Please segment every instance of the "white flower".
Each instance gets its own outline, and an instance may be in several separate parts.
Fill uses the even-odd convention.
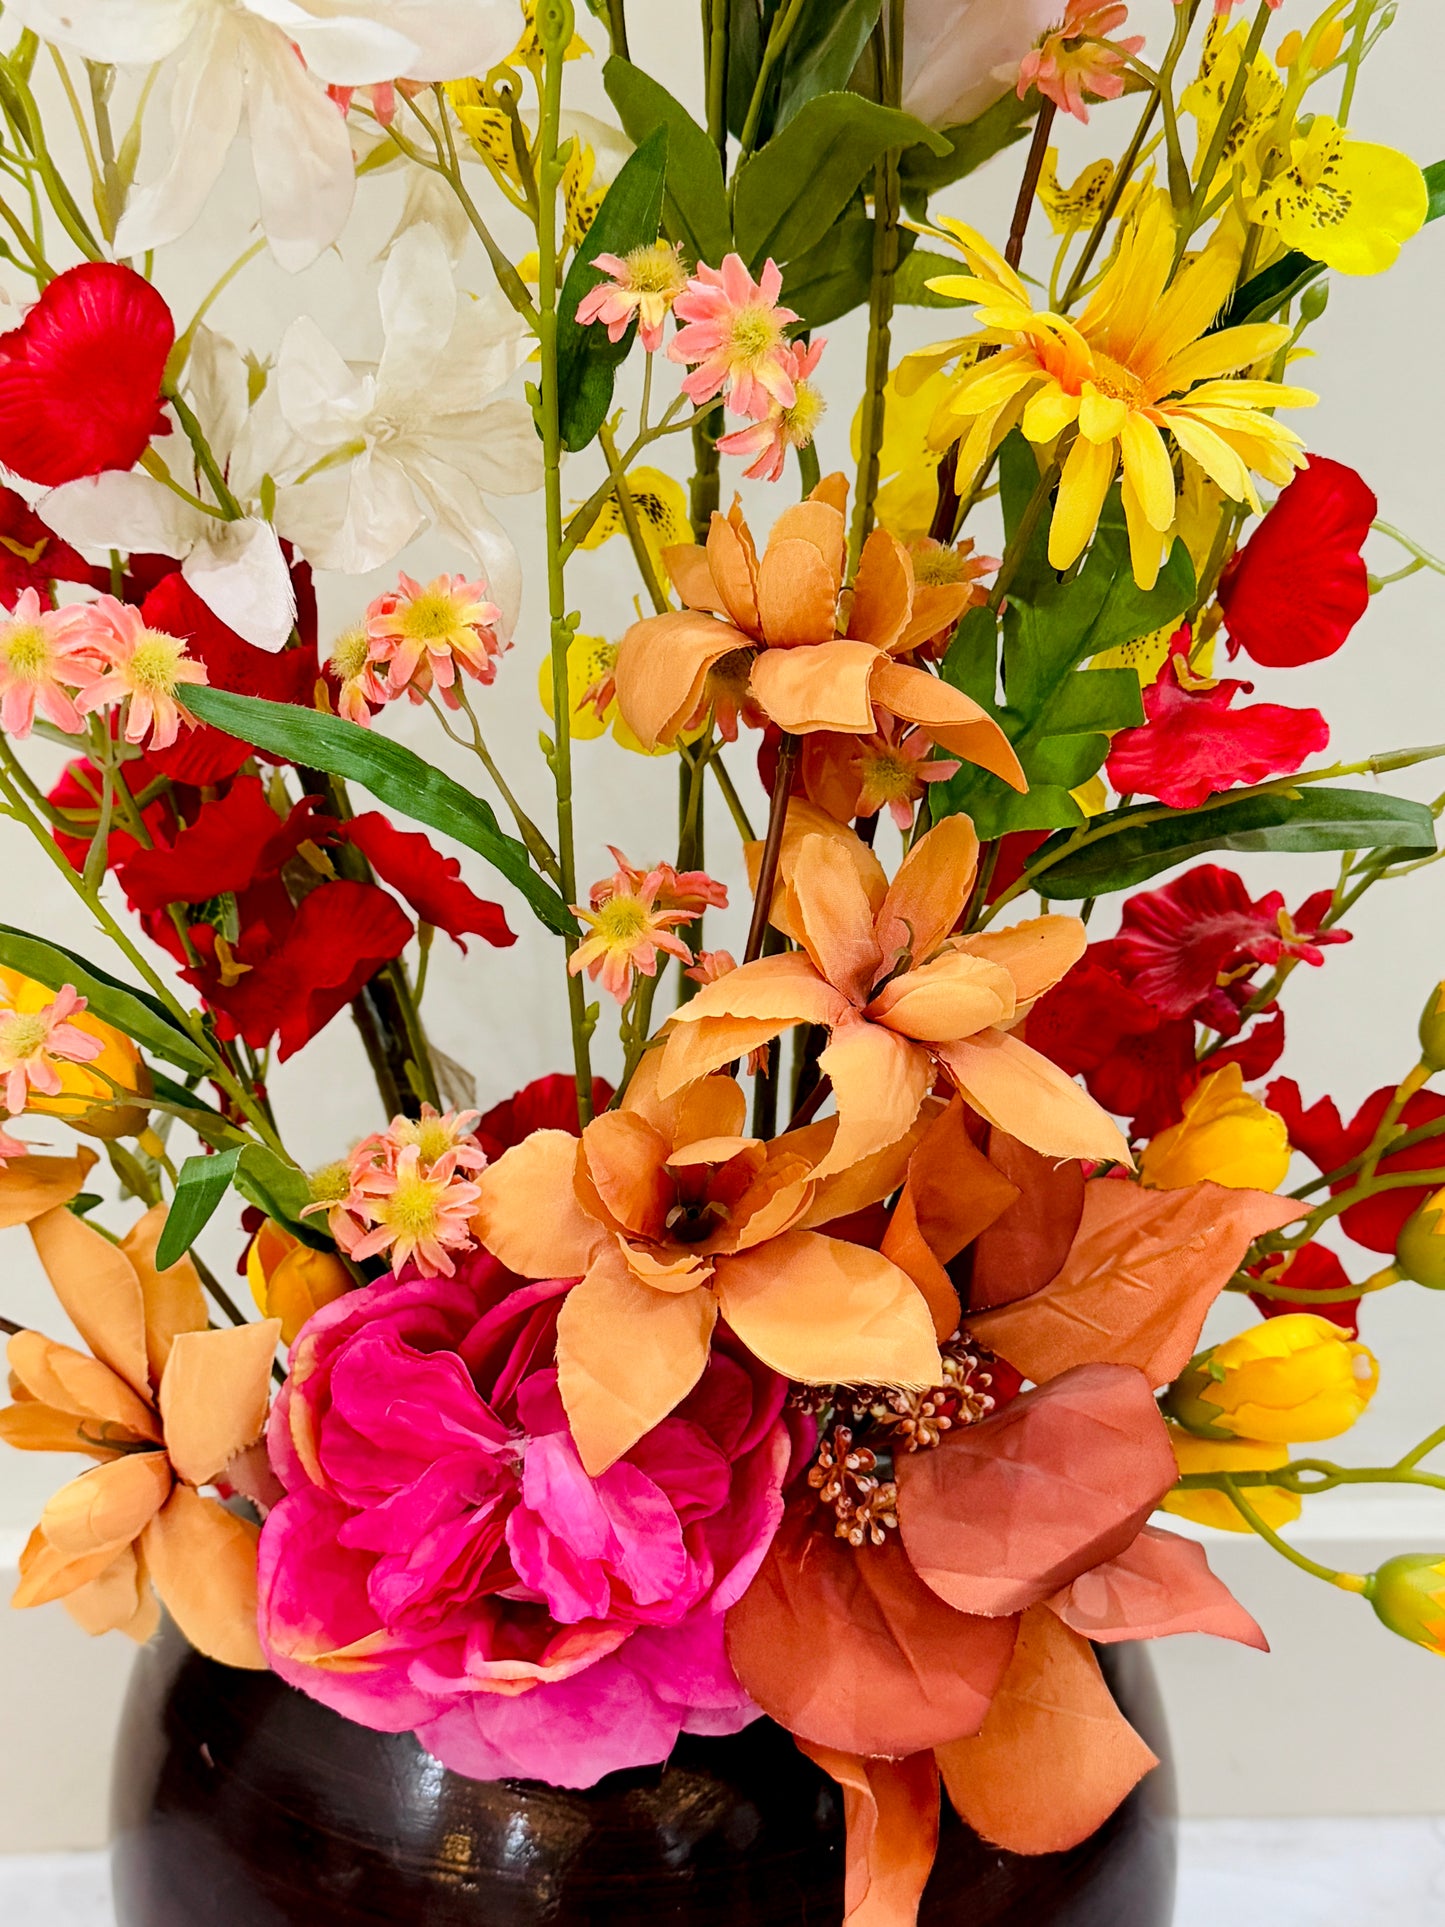
[[[495,394],[528,356],[531,336],[499,295],[481,303],[457,294],[443,237],[428,224],[402,232],[388,254],[378,291],[386,344],[378,364],[349,364],[308,316],[293,321],[282,342],[274,379],[282,422],[306,452],[306,461],[277,492],[276,524],[316,567],[362,574],[389,561],[419,529],[428,510],[437,526],[476,557],[510,624],[520,601],[520,568],[510,540],[487,507],[483,495],[528,493],[542,483],[541,450],[525,403]]]
[[[903,108],[934,127],[958,125],[975,119],[1016,84],[1020,63],[1040,34],[1059,20],[1065,10],[1064,0],[905,0],[904,23]]]
[[[178,238],[198,217],[244,118],[249,135],[264,228],[278,262],[292,271],[306,266],[339,235],[352,205],[354,170],[348,130],[322,84],[359,85],[404,77],[434,81],[487,70],[514,47],[521,20],[516,0],[9,0],[5,14],[43,37],[93,60],[120,64],[165,62],[170,84],[171,147],[161,176],[134,194],[116,232],[116,252],[133,256]]]

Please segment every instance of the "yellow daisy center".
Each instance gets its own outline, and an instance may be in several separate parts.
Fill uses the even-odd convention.
[[[1120,401],[1132,408],[1144,406],[1147,400],[1143,384],[1132,371],[1105,354],[1095,351],[1090,379],[1097,390],[1107,398]]]
[[[631,290],[639,294],[675,294],[681,292],[686,282],[676,250],[664,241],[650,245],[634,248],[624,257]]]
[[[641,938],[650,928],[651,914],[646,906],[637,896],[621,895],[609,900],[597,914],[597,932],[610,946],[625,947]]]
[[[352,1187],[349,1163],[345,1160],[337,1160],[321,1167],[310,1175],[309,1184],[312,1200],[317,1203],[333,1204],[341,1202],[349,1195]]]
[[[39,1013],[29,1014],[14,1012],[0,1018],[0,1055],[12,1062],[20,1062],[38,1052],[47,1042],[49,1027],[48,1018]]]
[[[789,439],[804,445],[813,439],[817,425],[826,409],[826,402],[823,396],[811,383],[800,381],[795,384],[795,400],[793,406],[783,411],[784,426]]]
[[[772,311],[757,305],[740,309],[732,318],[728,341],[729,359],[737,364],[756,366],[775,350],[782,338],[781,329]]]
[[[22,680],[40,681],[48,674],[52,663],[52,650],[44,630],[35,623],[15,623],[4,635],[0,650],[11,673]]]
[[[965,579],[965,557],[953,547],[941,547],[916,550],[913,555],[914,578],[916,586],[951,586]]]
[[[359,675],[365,667],[369,658],[370,640],[365,630],[359,626],[348,630],[337,638],[329,658],[329,666],[340,680],[347,681]]]
[[[867,756],[866,771],[868,787],[871,793],[885,803],[911,800],[916,784],[915,766],[890,750]]]
[[[177,686],[177,669],[186,646],[180,638],[146,629],[125,668],[131,687],[138,691],[152,696],[172,694]]]
[[[438,1199],[440,1187],[430,1180],[418,1177],[400,1178],[394,1191],[377,1206],[377,1216],[405,1239],[418,1241],[434,1234],[439,1227]]]
[[[400,613],[399,628],[407,639],[427,642],[449,640],[458,630],[467,627],[465,607],[454,597],[444,593],[425,592],[416,598]]]
[[[418,1121],[409,1128],[406,1134],[407,1140],[418,1148],[422,1162],[432,1164],[455,1148],[453,1130],[440,1118],[431,1118]]]

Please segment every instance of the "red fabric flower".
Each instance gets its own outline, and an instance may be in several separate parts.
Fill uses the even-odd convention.
[[[1154,684],[1143,691],[1146,724],[1121,731],[1114,737],[1106,767],[1110,782],[1120,794],[1143,793],[1177,809],[1190,809],[1237,784],[1252,784],[1272,776],[1292,773],[1329,743],[1329,728],[1320,711],[1257,703],[1235,711],[1231,706],[1239,693],[1252,690],[1251,683],[1227,679],[1204,688],[1188,688],[1179,681],[1179,660],[1188,658],[1187,628]]]
[[[1242,1079],[1247,1083],[1258,1080],[1276,1065],[1283,1053],[1285,1044],[1285,1018],[1282,1010],[1275,1010],[1271,1016],[1257,1020],[1246,1034],[1227,1046],[1213,1051],[1199,1067],[1201,1074],[1211,1073],[1234,1063],[1240,1067]]]
[[[1360,1297],[1320,1301],[1306,1295],[1313,1292],[1347,1289],[1352,1283],[1337,1253],[1320,1243],[1310,1243],[1288,1257],[1282,1266],[1277,1258],[1251,1269],[1251,1276],[1266,1278],[1273,1285],[1287,1284],[1305,1294],[1297,1299],[1250,1293],[1252,1302],[1266,1319],[1296,1313],[1310,1313],[1336,1323],[1353,1337],[1358,1336]]]
[[[1365,1153],[1393,1097],[1393,1087],[1383,1087],[1369,1096],[1346,1126],[1333,1099],[1324,1097],[1306,1110],[1297,1081],[1287,1078],[1271,1082],[1264,1101],[1284,1120],[1292,1144],[1312,1160],[1323,1174]],[[1364,1199],[1341,1214],[1340,1222],[1349,1237],[1369,1250],[1391,1254],[1406,1220],[1438,1185],[1428,1184],[1380,1193]],[[1381,1158],[1378,1169],[1382,1175],[1445,1167],[1444,1135]],[[1407,1100],[1398,1123],[1405,1133],[1445,1117],[1445,1097],[1423,1090]],[[1347,1176],[1330,1186],[1332,1196],[1350,1188],[1355,1179]]]
[[[62,811],[92,817],[99,808],[102,781],[101,770],[87,759],[81,757],[66,764],[59,778],[48,793],[48,801]],[[168,843],[178,823],[175,808],[163,794],[147,804],[141,815],[154,842]],[[133,795],[141,795],[159,774],[147,753],[124,763],[125,776]],[[126,828],[118,826],[111,830],[107,856],[108,867],[114,869],[134,855],[142,846]],[[89,849],[89,838],[70,836],[57,829],[54,840],[76,872],[82,872]]]
[[[0,486],[0,605],[11,609],[25,589],[34,587],[43,599],[49,599],[52,584],[58,580],[80,582],[101,590],[110,588],[109,571],[88,565],[75,549],[61,541],[17,492]]]
[[[162,296],[128,266],[101,262],[74,266],[51,281],[17,328],[0,337],[0,462],[27,480],[50,487],[109,469],[128,469],[138,462],[153,436],[169,432],[160,391],[166,362],[175,340],[175,324]]]
[[[1108,942],[1091,945],[1087,953],[1058,984],[1035,1003],[1027,1019],[1027,1042],[1071,1075],[1082,1075],[1092,1097],[1113,1114],[1131,1119],[1131,1135],[1150,1137],[1182,1116],[1182,1099],[1198,1080],[1193,1019],[1166,1019],[1126,981],[1117,966],[1117,945]]]
[[[1367,571],[1361,552],[1379,505],[1374,494],[1353,469],[1326,458],[1312,455],[1225,570],[1217,590],[1233,653],[1242,647],[1255,661],[1268,666],[1293,666],[1326,658],[1340,648],[1369,603]]]
[[[424,833],[400,831],[378,812],[367,812],[345,822],[343,833],[367,859],[378,875],[405,898],[420,920],[446,932],[465,954],[464,933],[476,934],[495,946],[506,947],[517,941],[500,906],[476,896],[462,880],[459,860],[441,855]]]
[[[333,826],[328,819],[316,820],[317,798],[305,797],[282,821],[270,805],[259,777],[242,775],[231,784],[225,796],[203,802],[193,822],[181,829],[170,846],[136,851],[118,864],[118,879],[132,905],[143,911],[161,911],[170,902],[197,903],[227,893],[240,896],[261,878],[277,875],[302,842]]]
[[[556,1073],[537,1079],[487,1112],[475,1128],[475,1135],[492,1161],[539,1129],[560,1129],[580,1137],[575,1077],[570,1073]],[[599,1115],[609,1107],[614,1089],[602,1078],[594,1078],[592,1089],[593,1113]]]

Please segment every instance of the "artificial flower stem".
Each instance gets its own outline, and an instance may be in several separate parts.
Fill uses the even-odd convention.
[[[624,59],[630,59],[625,11],[625,0],[607,0],[607,22],[612,52]]]
[[[1362,58],[1366,50],[1366,40],[1370,21],[1375,10],[1375,0],[1356,0],[1355,16],[1352,23],[1350,47],[1346,62],[1337,117],[1339,125],[1347,128]]]
[[[70,109],[90,177],[94,203],[102,218],[102,231],[107,243],[113,238],[114,219],[100,165],[77,91],[60,49],[52,43],[48,49]]]
[[[227,267],[202,298],[185,330],[179,337],[168,360],[169,370],[176,377],[186,364],[197,332],[206,315],[223,292],[249,264],[265,251],[268,244],[263,234]]]
[[[1005,247],[1005,259],[1014,270],[1020,268],[1028,224],[1045,160],[1057,109],[1054,100],[1045,98],[1041,100]]]
[[[740,134],[740,161],[745,161],[754,150],[769,83],[775,66],[782,55],[806,0],[785,0],[784,6],[774,16]]]
[[[445,732],[460,746],[471,749],[481,763],[502,797],[534,862],[553,882],[560,882],[561,875],[557,857],[541,830],[522,808],[487,747],[477,718],[464,689],[459,684],[455,692],[471,726],[471,742],[459,735],[448,723],[444,709],[433,693],[427,700]]]
[[[72,242],[87,259],[101,262],[105,257],[56,166],[46,144],[42,118],[27,80],[21,72],[17,47],[8,60],[0,60],[4,81],[0,85],[0,106],[18,136],[34,157],[34,166],[45,186],[50,205]],[[14,93],[14,104],[7,96]]]
[[[127,185],[121,174],[110,115],[110,98],[116,71],[114,67],[87,59],[85,63],[96,135],[96,148],[100,165],[104,211],[102,222],[106,240],[111,243],[124,207]]]
[[[717,149],[725,177],[727,172],[727,50],[729,19],[729,0],[710,0],[707,11],[707,35],[705,55],[705,79],[707,130]]]
[[[1187,213],[1177,232],[1175,247],[1175,267],[1182,257],[1189,240],[1200,223],[1226,144],[1233,129],[1255,59],[1262,44],[1271,9],[1267,0],[1261,0],[1227,95],[1199,169]]]
[[[899,150],[890,149],[881,156],[874,169],[874,203],[867,353],[858,467],[849,544],[850,573],[857,569],[863,546],[873,526],[879,472],[880,451],[885,428],[885,390],[889,374],[896,275],[900,257],[900,203]],[[901,91],[903,16],[902,0],[890,0],[886,32],[881,19],[874,32],[884,84],[881,90],[886,105],[897,108]]]
[[[176,382],[172,379],[162,384],[162,393],[170,403],[180,425],[194,452],[198,465],[211,487],[225,520],[243,519],[244,511],[229,487],[221,467],[210,447],[198,418],[179,392]]]
[[[1304,1571],[1330,1584],[1345,1590],[1360,1592],[1364,1590],[1365,1582],[1363,1576],[1343,1572],[1313,1560],[1290,1545],[1266,1523],[1257,1511],[1242,1495],[1232,1475],[1222,1474],[1220,1484],[1241,1515],[1254,1531],[1284,1557]]]
[[[1366,1153],[1357,1182],[1368,1183],[1375,1177],[1381,1159],[1391,1142],[1402,1112],[1411,1098],[1425,1086],[1432,1074],[1431,1066],[1422,1060],[1410,1070],[1394,1091]]]
[[[561,557],[563,563],[567,562],[585,540],[614,491],[610,471],[607,478],[574,512],[565,526]],[[695,414],[682,423],[675,419],[687,402],[686,395],[679,395],[655,426],[639,432],[627,449],[619,455],[619,466],[624,474],[630,470],[638,454],[654,441],[681,428],[694,427],[699,417]]]
[[[614,435],[610,425],[604,421],[598,432],[598,439],[608,465],[609,473],[621,520],[643,582],[656,613],[665,613],[672,607],[658,580],[651,556],[647,549],[626,474],[622,466]]]
[[[748,842],[756,841],[756,833],[748,817],[744,806],[723,760],[719,744],[709,761],[710,766],[726,805],[742,840]]]
[[[1445,1425],[1434,1431],[1396,1462],[1396,1471],[1413,1471],[1421,1461],[1445,1444]]]
[[[779,745],[778,760],[771,795],[769,817],[744,961],[753,962],[762,954],[777,879],[792,783],[801,749],[801,738],[784,732]]]
[[[1408,1171],[1375,1176],[1366,1184],[1360,1183],[1313,1208],[1302,1229],[1288,1236],[1276,1235],[1260,1242],[1272,1250],[1295,1250],[1310,1242],[1326,1223],[1365,1198],[1393,1190],[1417,1188],[1431,1189],[1445,1184],[1445,1167],[1419,1171]]]
[[[1191,201],[1192,185],[1188,166],[1184,159],[1179,134],[1176,108],[1173,93],[1173,74],[1193,26],[1200,0],[1188,0],[1187,6],[1177,7],[1170,44],[1160,69],[1157,96],[1163,112],[1167,160],[1167,177],[1170,196],[1176,211],[1182,211]]]
[[[1362,1152],[1355,1158],[1301,1186],[1286,1195],[1303,1199],[1318,1190],[1358,1172],[1365,1160],[1366,1153]],[[1392,1142],[1389,1148],[1392,1155],[1397,1155],[1402,1151],[1435,1137],[1445,1135],[1445,1115],[1403,1134]]]

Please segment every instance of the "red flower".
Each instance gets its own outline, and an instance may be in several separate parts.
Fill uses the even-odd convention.
[[[16,492],[0,486],[0,605],[10,609],[27,588],[35,588],[45,601],[50,599],[51,585],[58,580],[80,582],[101,590],[110,587],[109,571],[88,565],[76,550],[60,540]]]
[[[1150,795],[1175,809],[1190,809],[1236,784],[1249,784],[1298,770],[1309,756],[1327,747],[1330,729],[1319,711],[1264,703],[1233,711],[1234,697],[1253,688],[1249,682],[1225,680],[1206,687],[1188,688],[1179,681],[1179,662],[1188,658],[1188,628],[1182,630],[1156,682],[1142,693],[1147,723],[1116,734],[1107,763],[1108,778],[1117,792]]]
[[[1382,1087],[1367,1098],[1349,1124],[1345,1126],[1333,1098],[1323,1098],[1306,1110],[1297,1081],[1287,1078],[1274,1081],[1266,1091],[1266,1103],[1284,1120],[1292,1144],[1314,1162],[1321,1172],[1329,1172],[1365,1153],[1394,1095],[1392,1086]],[[1386,1254],[1392,1253],[1407,1217],[1439,1186],[1427,1184],[1375,1194],[1343,1211],[1340,1222],[1347,1235],[1367,1249]],[[1384,1174],[1440,1168],[1445,1162],[1445,1137],[1438,1137],[1381,1158],[1378,1170]],[[1408,1099],[1398,1122],[1405,1133],[1445,1117],[1445,1097],[1423,1090]],[[1350,1188],[1355,1179],[1348,1176],[1330,1185],[1332,1196]]]
[[[1110,1112],[1131,1119],[1131,1135],[1150,1137],[1182,1116],[1182,1098],[1198,1080],[1193,1019],[1167,1019],[1126,981],[1117,964],[1117,944],[1096,943],[1060,982],[1035,1003],[1027,1019],[1027,1042],[1070,1075],[1082,1075],[1091,1095]]]
[[[0,337],[0,462],[27,480],[51,487],[110,469],[129,469],[139,461],[153,436],[169,432],[160,391],[166,363],[175,339],[174,321],[162,296],[128,266],[101,262],[75,266],[50,281],[19,327]]]
[[[368,812],[348,820],[342,833],[364,854],[378,875],[405,898],[420,920],[446,932],[465,954],[464,934],[472,932],[495,946],[506,947],[517,941],[499,905],[479,898],[460,879],[461,865],[457,859],[443,856],[423,833],[400,831],[378,812]]]
[[[569,1073],[556,1073],[537,1079],[487,1112],[475,1128],[475,1134],[491,1161],[539,1129],[560,1129],[580,1137],[575,1078]],[[614,1090],[604,1079],[594,1077],[592,1091],[594,1113],[600,1115],[610,1104]]]
[[[1199,1067],[1201,1075],[1225,1068],[1230,1063],[1238,1064],[1244,1083],[1256,1081],[1275,1067],[1283,1053],[1285,1044],[1285,1019],[1283,1011],[1276,1009],[1271,1017],[1255,1022],[1247,1033],[1228,1046],[1213,1051]]]
[[[1296,1313],[1310,1313],[1338,1324],[1353,1337],[1358,1336],[1360,1297],[1320,1301],[1307,1295],[1314,1292],[1346,1289],[1352,1283],[1337,1253],[1322,1244],[1310,1243],[1281,1261],[1278,1257],[1251,1268],[1251,1275],[1277,1285],[1285,1283],[1305,1294],[1297,1299],[1250,1293],[1251,1301],[1266,1319]]]
[[[277,875],[302,842],[331,827],[330,820],[316,821],[317,798],[305,797],[283,821],[271,807],[258,776],[237,777],[224,797],[204,801],[193,822],[181,828],[170,846],[137,851],[118,861],[118,878],[131,904],[141,911],[161,911],[171,902],[198,903],[226,893],[241,896],[260,879]]]
[[[98,812],[102,790],[101,769],[83,757],[67,763],[48,795],[48,801],[62,811],[92,817]],[[153,841],[167,844],[179,820],[169,799],[162,793],[146,806],[141,814]],[[124,764],[125,778],[134,795],[140,795],[159,774],[148,754],[142,754]],[[114,869],[132,856],[143,846],[122,826],[111,830],[107,855],[108,867]],[[89,837],[67,835],[57,829],[55,841],[77,873],[83,870],[89,848]]]
[[[1293,666],[1326,658],[1340,648],[1370,601],[1366,566],[1360,552],[1379,507],[1375,495],[1354,470],[1330,459],[1312,455],[1223,573],[1218,591],[1233,654],[1242,647],[1255,661],[1268,666]]]

